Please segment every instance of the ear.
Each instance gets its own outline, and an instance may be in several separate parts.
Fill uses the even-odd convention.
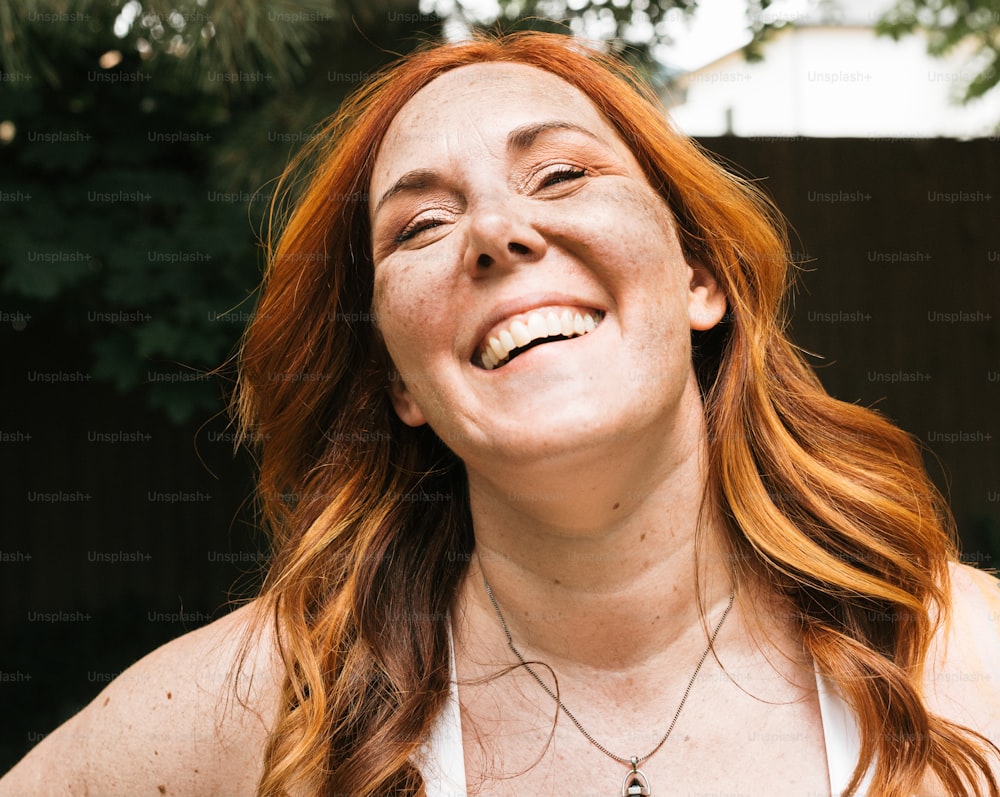
[[[716,279],[709,269],[697,263],[689,264],[689,314],[690,326],[692,330],[705,331],[715,327],[723,318],[727,309],[727,299]]]
[[[397,415],[407,426],[418,427],[427,423],[426,419],[414,396],[409,390],[401,376],[395,368],[391,366],[389,374],[389,386],[390,398]]]

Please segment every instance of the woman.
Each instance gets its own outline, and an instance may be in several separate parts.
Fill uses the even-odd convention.
[[[516,794],[997,795],[1000,772],[1000,589],[987,575],[957,564],[945,507],[923,472],[912,440],[872,412],[830,399],[783,334],[781,307],[788,263],[781,227],[766,202],[671,131],[653,102],[620,65],[560,37],[530,34],[431,48],[408,58],[361,90],[336,116],[312,154],[312,165],[275,248],[257,316],[244,341],[239,409],[245,434],[260,442],[260,496],[277,552],[264,592],[256,603],[152,653],[44,742],[3,781],[0,794],[343,794],[512,795]]]

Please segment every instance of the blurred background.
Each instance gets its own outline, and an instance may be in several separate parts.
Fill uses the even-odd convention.
[[[657,90],[677,124],[735,171],[758,181],[790,219],[800,271],[790,328],[832,395],[878,409],[922,441],[931,474],[952,501],[967,561],[992,568],[1000,556],[1000,356],[1000,141],[1000,0],[902,0],[898,2],[721,0],[370,0],[93,0],[0,2],[0,338],[4,360],[0,432],[3,492],[0,513],[0,772],[143,653],[226,612],[232,601],[251,595],[268,560],[267,541],[254,523],[250,457],[237,451],[225,410],[232,372],[225,366],[252,311],[263,264],[259,244],[274,179],[321,119],[376,68],[423,41],[460,38],[477,28],[542,28],[584,37],[633,61]]]

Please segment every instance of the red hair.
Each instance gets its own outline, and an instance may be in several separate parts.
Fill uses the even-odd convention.
[[[259,496],[276,552],[261,601],[276,623],[287,673],[282,713],[270,736],[259,794],[282,795],[295,783],[308,792],[371,795],[422,793],[422,780],[410,759],[428,732],[449,689],[448,609],[474,547],[463,466],[430,431],[400,424],[389,403],[386,359],[371,313],[373,274],[367,195],[374,160],[390,122],[415,93],[440,75],[467,64],[512,62],[544,69],[584,92],[617,130],[674,214],[686,254],[711,269],[728,297],[730,312],[719,327],[695,337],[695,363],[705,403],[710,461],[709,496],[726,520],[734,582],[763,579],[794,607],[803,638],[820,672],[836,683],[859,717],[863,751],[849,793],[854,792],[865,769],[874,764],[873,795],[909,797],[929,772],[937,776],[950,797],[1000,796],[987,756],[994,748],[981,736],[927,713],[919,681],[932,635],[948,610],[948,562],[956,558],[948,510],[925,474],[914,440],[876,414],[829,397],[784,333],[784,299],[791,265],[781,217],[753,187],[726,172],[689,140],[672,131],[654,97],[624,64],[559,35],[524,33],[425,48],[384,71],[348,99],[282,181],[293,206],[274,207],[281,238],[269,247],[269,266],[259,307],[243,343],[237,407],[246,439],[259,441]]]

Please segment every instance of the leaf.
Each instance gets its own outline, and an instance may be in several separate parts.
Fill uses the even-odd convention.
[[[974,74],[961,90],[962,101],[967,103],[994,89],[1000,80],[1000,4],[996,0],[899,0],[876,23],[877,33],[899,40],[903,36],[922,31],[927,35],[927,52],[936,57],[946,56],[960,47],[971,49]]]
[[[51,299],[69,287],[75,285],[90,274],[90,259],[86,253],[59,250],[48,246],[28,248],[13,257],[8,263],[7,269],[0,286],[6,292],[18,294],[27,298],[46,300]]]

